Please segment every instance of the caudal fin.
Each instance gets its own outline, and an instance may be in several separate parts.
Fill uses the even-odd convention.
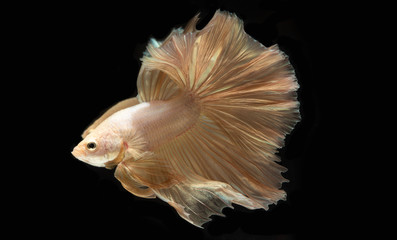
[[[285,135],[290,132],[295,124],[300,119],[296,91],[299,86],[296,80],[294,71],[286,55],[275,45],[268,49],[245,33],[242,21],[233,14],[217,11],[215,15],[205,28],[198,32],[194,26],[197,21],[197,16],[188,25],[190,31],[174,30],[164,43],[149,44],[147,49],[149,54],[142,59],[145,71],[161,71],[181,89],[195,94],[202,106],[203,114],[215,121],[222,127],[225,133],[230,138],[240,147],[251,154],[265,156],[274,153],[276,149],[282,147]],[[163,88],[160,84],[159,88]]]
[[[220,205],[225,196],[232,196],[224,201],[227,207],[232,202],[251,208],[261,207],[267,209],[268,205],[285,198],[285,192],[280,189],[283,182],[288,181],[280,174],[287,169],[276,163],[280,158],[275,154],[278,148],[283,147],[285,135],[289,133],[300,118],[296,91],[298,87],[293,68],[286,55],[275,46],[267,48],[245,33],[242,21],[233,14],[217,11],[211,21],[201,30],[196,30],[197,16],[192,20],[185,31],[181,29],[174,30],[164,42],[153,41],[148,45],[147,53],[142,59],[142,69],[138,78],[139,96],[142,101],[167,100],[179,91],[183,91],[194,97],[201,110],[198,120],[189,130],[155,150],[156,156],[166,161],[173,170],[190,181],[195,176],[199,176],[209,181],[202,185],[194,181],[189,185],[175,185],[168,189],[155,189],[156,195],[173,205],[181,216],[196,225],[201,225],[208,217],[211,211],[198,212],[197,208],[204,209],[200,206],[212,203]],[[190,199],[186,206],[181,202],[185,198]],[[219,213],[220,206],[214,213]]]

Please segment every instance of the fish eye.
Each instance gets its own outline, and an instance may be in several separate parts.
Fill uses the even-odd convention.
[[[93,151],[96,149],[97,145],[95,142],[88,142],[86,146],[88,150]]]

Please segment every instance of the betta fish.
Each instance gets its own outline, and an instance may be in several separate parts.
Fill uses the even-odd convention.
[[[210,215],[222,215],[224,207],[232,207],[232,203],[251,209],[268,209],[270,205],[286,199],[286,192],[281,189],[282,183],[288,181],[282,175],[287,169],[277,163],[280,159],[275,152],[284,145],[285,135],[289,133],[300,119],[297,91],[298,85],[294,70],[287,57],[276,45],[267,48],[244,32],[242,21],[234,14],[218,10],[205,27],[200,30],[196,29],[198,14],[183,28],[174,29],[163,42],[151,39],[141,60],[142,64],[137,80],[138,96],[120,102],[107,111],[82,134],[83,139],[71,152],[77,159],[94,166],[115,169],[115,176],[127,191],[141,198],[159,198],[172,206],[183,219],[198,227],[211,220]]]

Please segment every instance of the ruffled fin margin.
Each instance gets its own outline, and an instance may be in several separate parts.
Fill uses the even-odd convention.
[[[222,213],[222,209],[226,207],[232,207],[232,203],[235,203],[251,209],[262,208],[258,204],[236,191],[227,184],[221,182],[202,180],[195,183],[180,183],[173,186],[171,188],[154,190],[154,192],[159,198],[173,206],[181,217],[198,227],[202,227],[202,225],[212,219],[208,218],[212,215],[224,216]]]
[[[268,209],[268,205],[283,199],[287,196],[281,188],[282,183],[288,181],[280,174],[287,169],[276,163],[280,160],[275,154],[278,148],[283,147],[285,135],[289,133],[300,118],[296,91],[299,87],[292,67],[286,55],[281,52],[276,45],[267,49],[244,32],[242,21],[232,14],[218,11],[206,27],[199,31],[195,27],[197,16],[189,23],[186,31],[175,29],[163,43],[154,41],[148,45],[147,53],[142,59],[142,66],[138,81],[138,89],[140,101],[168,100],[181,91],[195,100],[201,110],[198,120],[191,128],[174,139],[153,150],[156,158],[167,164],[180,179],[168,187],[151,187],[153,193],[174,207],[183,218],[197,226],[201,226],[213,214],[221,214],[222,209],[234,202],[251,209],[260,208]]]

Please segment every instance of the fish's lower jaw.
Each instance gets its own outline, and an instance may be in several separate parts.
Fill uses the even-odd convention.
[[[97,167],[105,167],[105,163],[106,163],[105,161],[103,162],[86,159],[78,158],[76,158],[80,161],[86,164]]]
[[[92,162],[87,160],[79,160],[89,165],[97,167],[105,167],[105,163]]]

